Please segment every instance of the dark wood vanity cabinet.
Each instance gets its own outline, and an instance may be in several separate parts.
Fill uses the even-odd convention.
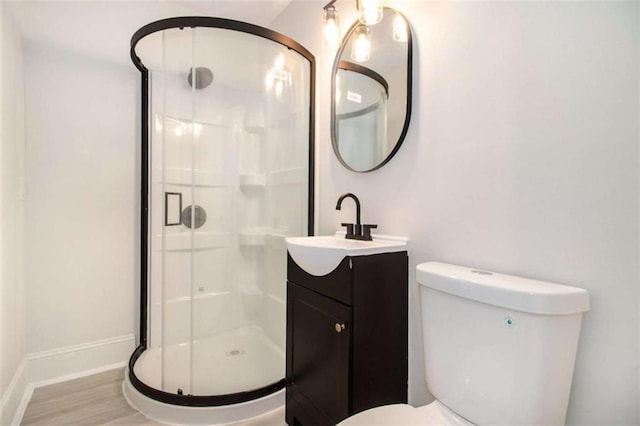
[[[289,425],[333,425],[356,413],[380,405],[407,402],[408,352],[408,262],[407,251],[363,256],[345,257],[334,271],[324,276],[313,276],[303,270],[288,256],[287,282],[286,401],[286,420]]]

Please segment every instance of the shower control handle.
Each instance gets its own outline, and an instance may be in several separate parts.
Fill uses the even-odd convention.
[[[336,323],[335,326],[335,330],[337,333],[341,333],[346,327],[345,324]]]

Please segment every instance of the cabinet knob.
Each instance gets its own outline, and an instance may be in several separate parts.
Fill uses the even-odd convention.
[[[341,324],[337,323],[335,325],[335,329],[337,333],[341,333],[346,327],[345,328],[345,324]]]

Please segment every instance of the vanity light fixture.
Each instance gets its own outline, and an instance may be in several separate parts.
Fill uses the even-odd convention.
[[[358,62],[365,62],[369,60],[371,55],[371,41],[370,30],[367,26],[361,25],[355,29],[355,39],[352,45],[351,55],[351,59]]]
[[[324,6],[323,19],[323,46],[337,46],[341,40],[339,15],[334,5],[337,0],[333,0]],[[359,22],[364,25],[374,25],[381,21],[383,16],[383,9],[382,0],[356,0]]]
[[[359,15],[359,20],[362,24],[369,25],[373,25],[378,23],[382,20],[383,14],[383,9],[381,0],[357,0],[357,8]]]
[[[334,0],[324,7],[323,18],[323,46],[328,47],[336,47],[341,39],[340,22],[339,15],[333,4],[336,0]]]

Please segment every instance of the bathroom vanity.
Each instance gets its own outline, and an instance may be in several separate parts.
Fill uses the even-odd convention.
[[[408,258],[406,247],[393,247],[394,252],[344,256],[335,268],[324,275],[313,275],[299,265],[295,258],[305,265],[305,255],[294,254],[289,244],[287,275],[286,409],[286,420],[289,425],[324,425],[335,424],[351,415],[375,406],[396,403],[407,403],[407,380],[408,322],[407,307]],[[366,248],[368,243],[357,242]],[[345,253],[359,253],[357,249]],[[331,237],[308,237],[318,239]]]

